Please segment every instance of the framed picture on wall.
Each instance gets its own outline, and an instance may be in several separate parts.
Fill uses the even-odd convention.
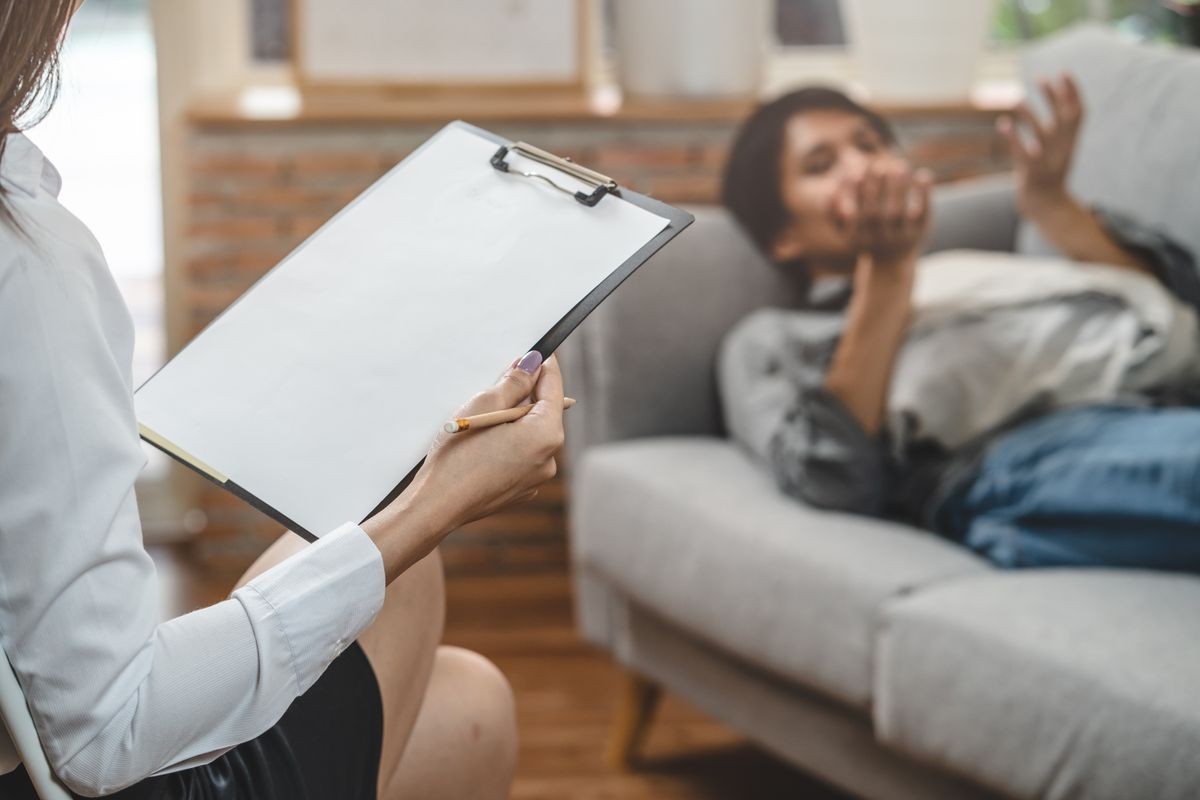
[[[587,42],[587,0],[440,0],[434,3],[423,0],[292,0],[292,59],[299,84],[306,88],[348,88],[427,89],[436,88],[570,89],[583,87]]]

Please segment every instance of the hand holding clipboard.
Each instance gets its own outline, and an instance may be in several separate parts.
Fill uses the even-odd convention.
[[[451,123],[389,172],[272,270],[136,392],[135,398],[142,437],[311,540],[347,521],[361,521],[385,506],[413,477],[450,409],[490,380],[496,365],[532,348],[548,356],[607,295],[693,220],[690,214],[624,189],[610,178],[531,146],[511,143],[464,123]]]
[[[391,546],[396,552],[383,554],[389,582],[415,560],[425,556],[446,534],[472,521],[486,517],[510,505],[534,499],[539,486],[557,474],[556,455],[563,445],[563,389],[561,373],[553,356],[541,364],[540,355],[537,365],[523,369],[514,363],[494,386],[476,395],[458,410],[461,416],[482,415],[515,409],[528,396],[535,404],[512,424],[488,427],[468,436],[438,435],[424,461],[403,493],[361,525],[383,550]]]

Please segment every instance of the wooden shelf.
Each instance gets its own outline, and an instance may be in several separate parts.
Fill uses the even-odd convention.
[[[746,116],[755,104],[747,100],[701,100],[624,98],[615,87],[604,87],[589,93],[574,91],[548,92],[462,92],[443,90],[389,92],[384,90],[327,92],[302,92],[293,86],[251,87],[241,91],[202,98],[188,110],[188,121],[199,126],[268,126],[308,124],[440,123],[459,118],[482,123],[525,121],[579,123],[609,120],[627,122],[736,122]],[[927,104],[874,104],[886,117],[995,115],[1011,108],[1016,98],[994,93],[955,103]]]
[[[547,92],[462,92],[433,90],[417,92],[360,91],[304,93],[293,87],[255,87],[239,92],[202,98],[189,109],[188,120],[197,125],[238,125],[326,123],[437,123],[460,118],[483,122],[535,120],[540,121],[583,122],[611,119],[642,121],[727,121],[740,119],[753,105],[746,101],[625,101],[614,88],[588,93],[573,91]]]

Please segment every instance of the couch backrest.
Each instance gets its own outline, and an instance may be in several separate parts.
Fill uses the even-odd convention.
[[[1028,92],[1037,76],[1070,70],[1080,82],[1086,106],[1086,115],[1070,179],[1071,189],[1082,201],[1130,214],[1165,231],[1200,256],[1200,53],[1180,48],[1128,44],[1109,28],[1086,24],[1032,48],[1023,60],[1023,76]],[[1048,253],[1047,247],[1030,225],[1023,225],[1019,238],[1019,252]]]
[[[793,303],[798,300],[790,283],[761,257],[723,208],[706,206],[691,209],[697,218],[693,225],[640,269],[585,321],[564,345],[561,359],[569,392],[582,402],[578,412],[566,414],[571,452],[577,452],[592,443],[650,435],[718,434],[721,428],[712,362],[721,336],[739,319],[758,306]]]

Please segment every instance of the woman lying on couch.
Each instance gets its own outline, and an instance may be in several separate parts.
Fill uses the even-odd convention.
[[[1025,104],[1000,125],[1014,156],[1017,208],[1064,257],[1048,259],[966,251],[920,256],[930,219],[930,177],[905,163],[888,122],[835,91],[816,87],[797,91],[757,110],[739,133],[727,167],[722,199],[762,251],[804,286],[807,301],[801,309],[761,309],[729,332],[720,352],[719,377],[731,434],[771,466],[783,490],[817,507],[903,519],[958,541],[1002,566],[1103,565],[1200,570],[1200,407],[1200,336],[1197,332],[1200,281],[1192,255],[1152,228],[1122,215],[1080,204],[1065,185],[1083,115],[1080,93],[1070,77],[1041,83],[1049,114],[1037,115]]]

